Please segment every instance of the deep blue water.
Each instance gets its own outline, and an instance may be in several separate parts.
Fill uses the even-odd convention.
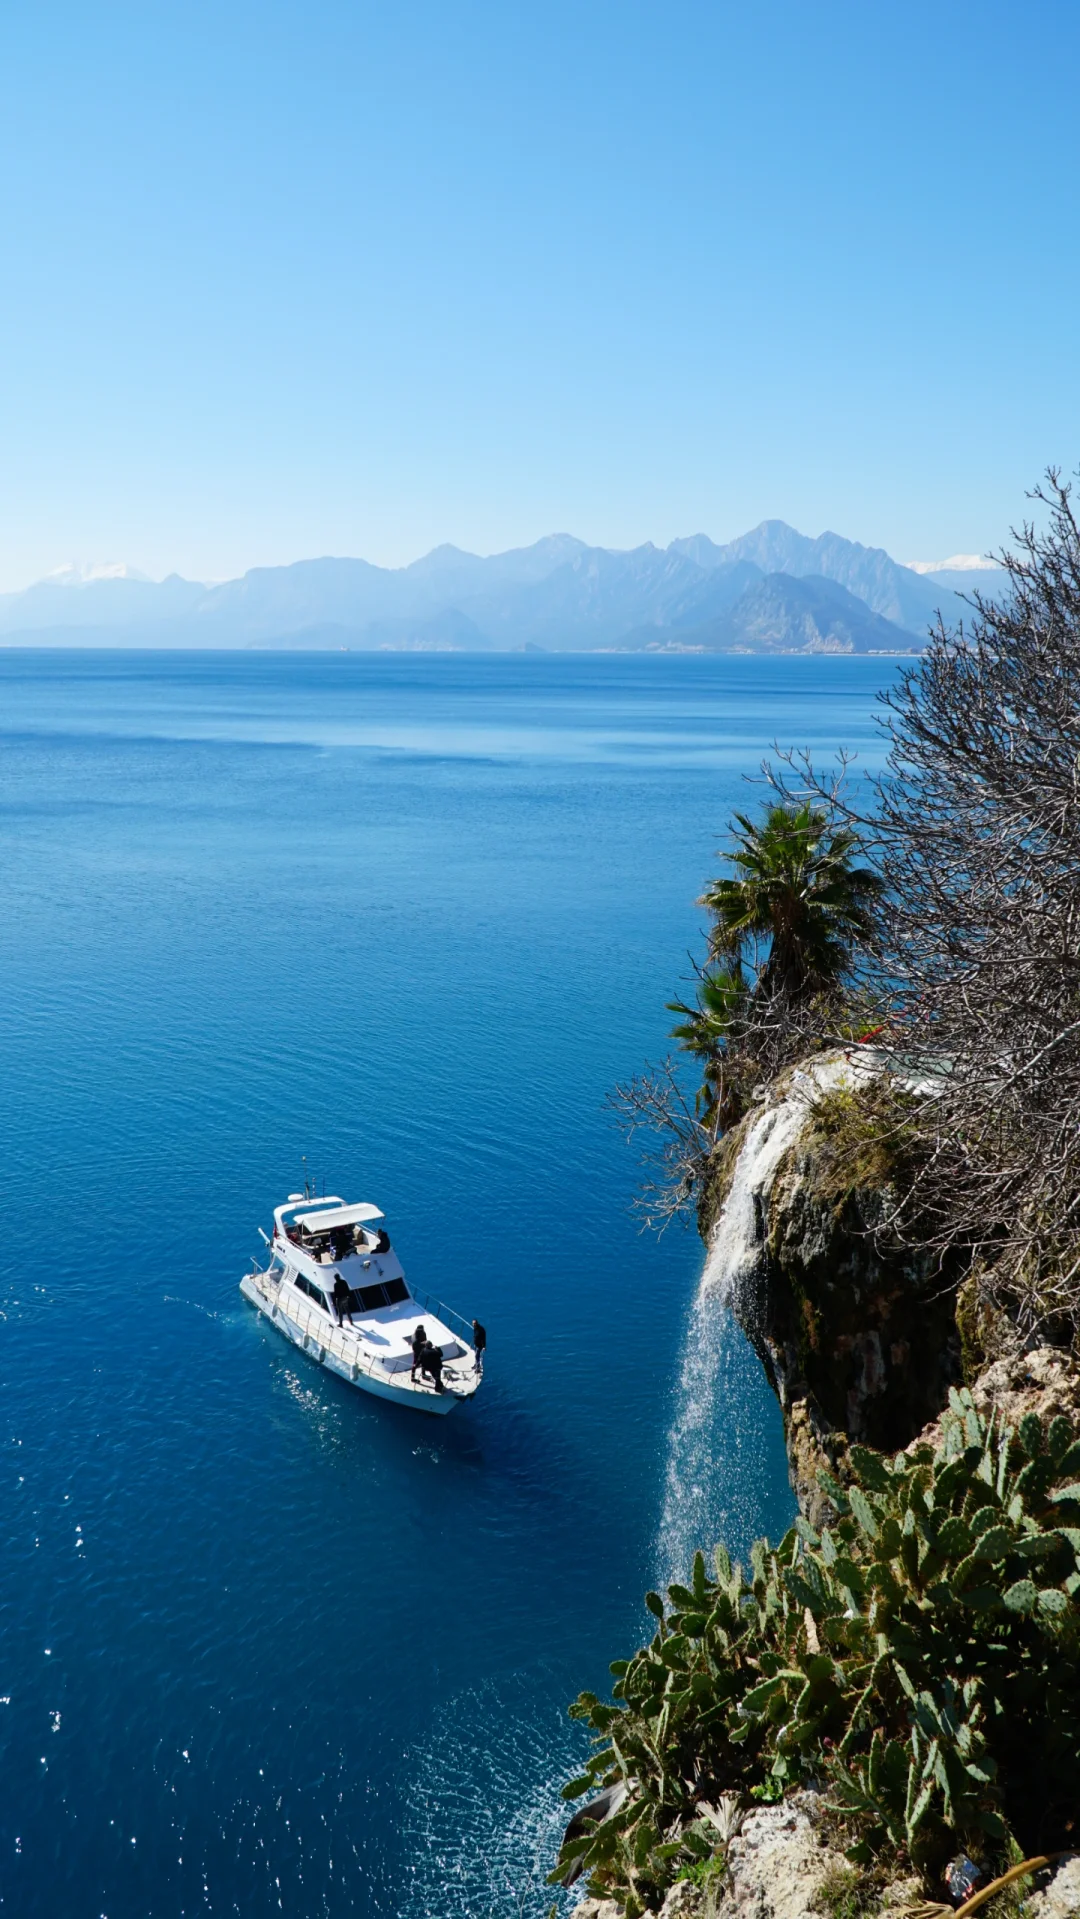
[[[0,1898],[8,1912],[84,1919],[200,1914],[500,1919],[544,1913],[559,1784],[580,1748],[564,1704],[641,1639],[643,1590],[694,1543],[663,1508],[673,1444],[693,1478],[692,1524],[740,1546],[790,1513],[777,1410],[744,1344],[725,1333],[707,1416],[679,1383],[702,1251],[693,1233],[643,1238],[629,1209],[638,1167],[603,1105],[608,1088],[666,1050],[666,1007],[700,941],[699,893],[733,805],[756,801],[743,782],[773,741],[871,748],[873,692],[894,670],[888,661],[587,657],[164,655],[0,652],[0,843],[3,866],[0,1143],[6,1229],[0,1259]],[[365,1398],[296,1354],[242,1303],[236,1286],[275,1203],[303,1181],[302,1155],[322,1187],[383,1205],[409,1276],[488,1324],[492,1349],[482,1397],[439,1423]]]

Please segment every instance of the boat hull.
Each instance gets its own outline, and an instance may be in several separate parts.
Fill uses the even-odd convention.
[[[314,1332],[301,1327],[258,1285],[254,1276],[245,1276],[240,1283],[241,1293],[289,1342],[314,1361],[360,1390],[411,1410],[434,1416],[447,1416],[462,1395],[446,1387],[440,1394],[422,1382],[413,1382],[407,1374],[388,1378],[382,1378],[337,1352]]]

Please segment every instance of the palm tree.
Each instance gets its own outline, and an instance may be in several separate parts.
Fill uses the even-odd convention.
[[[782,801],[769,807],[757,825],[741,814],[736,815],[735,849],[729,855],[738,875],[716,880],[699,900],[716,918],[710,942],[712,953],[729,965],[747,946],[768,943],[756,990],[766,999],[781,997],[792,1003],[834,985],[851,967],[855,949],[872,940],[873,910],[882,893],[882,880],[871,869],[853,864],[861,846],[854,831],[834,824],[824,807]]]
[[[748,998],[748,987],[738,963],[699,971],[696,1000],[693,1004],[677,1001],[668,1003],[668,1010],[682,1016],[670,1035],[680,1042],[681,1049],[702,1061],[702,1084],[695,1101],[700,1120],[716,1135],[738,1119],[741,1107],[725,1063],[730,1040],[736,1035]]]

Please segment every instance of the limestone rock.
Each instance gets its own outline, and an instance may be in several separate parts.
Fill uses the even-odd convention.
[[[660,1910],[660,1919],[818,1919],[813,1899],[827,1873],[849,1869],[847,1861],[825,1841],[819,1825],[820,1796],[812,1790],[800,1790],[775,1806],[755,1808],[745,1815],[740,1829],[728,1846],[725,1874],[707,1893],[685,1880],[670,1887]],[[573,1919],[621,1919],[620,1909],[612,1902],[588,1898],[574,1910]],[[1060,1919],[1056,1913],[1045,1915],[1045,1919]]]
[[[1080,1855],[1073,1854],[1060,1864],[1046,1889],[1031,1896],[1024,1906],[1025,1919],[1069,1919],[1080,1913]]]
[[[1075,1426],[1080,1425],[1080,1368],[1072,1357],[1058,1348],[1043,1346],[999,1361],[984,1372],[971,1389],[978,1410],[986,1414],[995,1406],[1008,1422],[1015,1426],[1027,1411],[1035,1411],[1045,1423],[1061,1412]]]
[[[1053,1417],[1063,1414],[1074,1428],[1080,1431],[1080,1365],[1067,1352],[1047,1344],[1025,1352],[1020,1351],[995,1362],[974,1381],[970,1389],[977,1409],[984,1417],[994,1410],[1015,1429],[1027,1412],[1035,1412],[1046,1426]],[[940,1420],[935,1420],[924,1429],[915,1443],[937,1444],[941,1438]]]
[[[728,1849],[728,1868],[722,1896],[716,1907],[717,1919],[807,1919],[814,1912],[813,1899],[826,1874],[848,1866],[842,1855],[832,1850],[822,1837],[818,1822],[818,1795],[808,1790],[793,1794],[776,1806],[759,1808],[749,1814]]]
[[[879,1900],[880,1910],[884,1912],[892,1911],[901,1914],[909,1912],[911,1908],[921,1904],[926,1898],[924,1884],[917,1876],[909,1876],[892,1881],[882,1890]]]
[[[690,1881],[678,1881],[669,1889],[661,1908],[661,1919],[700,1919],[704,1909],[704,1896],[701,1890]]]

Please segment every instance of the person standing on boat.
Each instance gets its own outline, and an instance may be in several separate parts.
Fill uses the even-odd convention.
[[[343,1325],[350,1301],[350,1289],[340,1272],[335,1278],[332,1293],[332,1298],[339,1325]],[[352,1322],[352,1315],[349,1311],[350,1325]]]
[[[442,1382],[443,1355],[440,1347],[433,1342],[427,1341],[424,1347],[421,1360],[421,1373],[427,1373],[432,1378],[436,1393],[443,1393]]]
[[[421,1363],[426,1348],[428,1344],[426,1330],[423,1324],[418,1324],[410,1342],[413,1354],[413,1362],[411,1372],[411,1378],[415,1381],[417,1368]]]
[[[487,1338],[486,1329],[475,1317],[472,1321],[473,1341],[475,1356],[476,1375],[481,1376],[483,1372],[484,1356],[486,1350]]]

